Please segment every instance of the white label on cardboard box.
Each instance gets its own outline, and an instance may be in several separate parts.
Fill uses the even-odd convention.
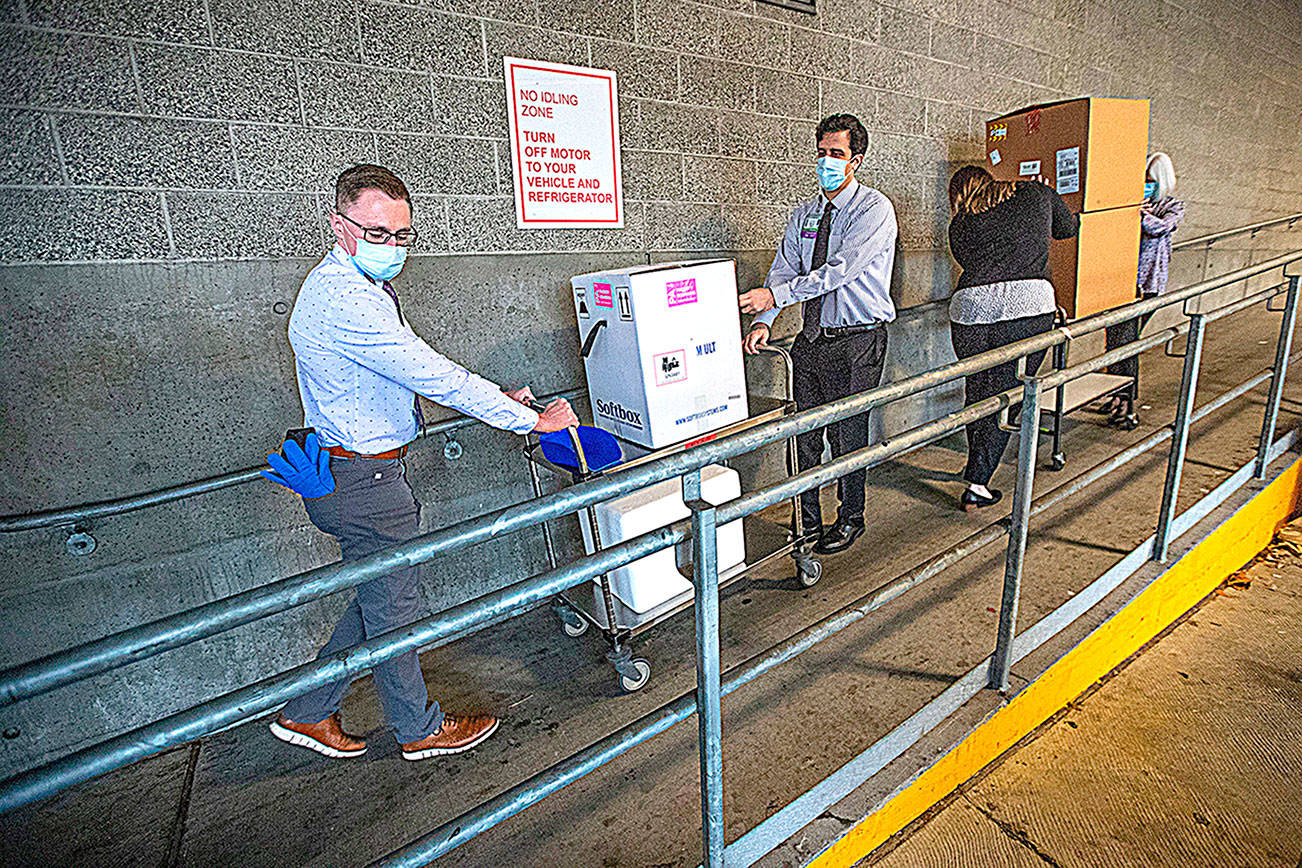
[[[591,316],[586,297],[586,288],[582,287],[575,287],[576,301],[576,306],[577,316],[585,319]]]
[[[1040,174],[1041,165],[1041,161],[1037,160],[1032,160],[1028,161],[1022,161],[1019,165],[1019,176],[1034,176]]]
[[[1060,195],[1078,192],[1080,188],[1080,173],[1079,169],[1080,147],[1073,147],[1056,151],[1056,190]]]
[[[686,366],[686,352],[682,349],[653,356],[656,385],[661,386],[671,383],[685,381],[687,377]]]
[[[998,165],[1001,161],[1002,158],[998,149],[995,149],[990,152],[989,158],[992,165]]]

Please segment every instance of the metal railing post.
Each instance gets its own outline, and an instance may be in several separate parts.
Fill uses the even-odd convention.
[[[701,497],[701,471],[697,469],[683,477],[683,499],[692,512],[692,528],[696,637],[697,688],[696,693],[699,741],[703,868],[723,868],[725,848],[724,828],[720,642],[719,637],[717,541],[715,508]]]
[[[1039,420],[1041,404],[1041,385],[1038,379],[1030,378],[1025,381],[1019,436],[1018,475],[1013,495],[1004,582],[995,650],[990,669],[989,685],[1001,692],[1007,692],[1013,642],[1030,515],[1034,476],[1038,447]]]
[[[1158,562],[1165,562],[1168,555],[1171,527],[1175,516],[1183,465],[1186,455],[1190,423],[1193,411],[1205,329],[1204,315],[1192,312],[1189,316],[1190,324],[1185,352],[1182,378],[1175,416],[1172,439],[1153,549],[1152,559]]]
[[[1276,351],[1275,361],[1258,446],[1254,476],[1258,479],[1265,479],[1270,447],[1273,441],[1296,321],[1299,293],[1302,276],[1289,274],[1289,283]],[[1288,270],[1292,270],[1297,265],[1292,265]]]
[[[1066,387],[1065,383],[1055,389],[1055,408],[1053,414],[1054,423],[1052,437],[1051,468],[1056,471],[1065,467],[1065,454],[1062,447],[1062,430],[1066,414],[1064,409],[1065,405]],[[1068,365],[1069,343],[1065,342],[1053,347],[1053,366],[1055,370],[1064,370]],[[1065,311],[1059,307],[1062,322],[1066,322]]]

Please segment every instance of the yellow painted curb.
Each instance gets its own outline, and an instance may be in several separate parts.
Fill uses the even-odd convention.
[[[1268,545],[1279,527],[1293,515],[1302,501],[1302,462],[1300,458],[1126,605],[1065,654],[896,795],[808,863],[811,868],[849,868],[998,757],[1181,616]]]

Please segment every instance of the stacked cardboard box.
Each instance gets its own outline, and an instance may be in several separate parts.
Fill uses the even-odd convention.
[[[997,179],[1014,180],[1043,176],[1055,187],[1068,206],[1081,217],[1079,237],[1052,243],[1050,260],[1051,276],[1059,304],[1073,320],[1135,299],[1139,238],[1139,206],[1142,201],[1148,140],[1149,101],[1145,99],[1081,98],[1029,107],[987,122],[986,166]]]

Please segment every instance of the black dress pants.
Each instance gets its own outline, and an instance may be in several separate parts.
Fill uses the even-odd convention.
[[[791,348],[794,374],[793,391],[798,410],[804,410],[874,388],[881,382],[887,345],[886,327],[878,327],[870,330],[835,338],[820,337],[811,341],[801,334]],[[825,432],[833,458],[866,447],[869,440],[869,413],[864,414],[797,436],[798,465],[801,471],[818,465],[822,455]],[[839,521],[863,526],[866,471],[859,470],[838,479]],[[816,531],[822,524],[818,490],[814,489],[801,495],[802,518],[806,531]]]
[[[1048,331],[1053,327],[1054,313],[1040,315],[986,324],[970,324],[951,323],[951,338],[956,357],[963,359]],[[963,479],[972,484],[987,485],[1000,461],[1010,438],[1009,432],[999,429],[997,413],[967,424],[968,456]],[[965,407],[1019,385],[1016,360],[965,378]],[[1043,350],[1027,356],[1026,371],[1036,372],[1048,351]]]
[[[1140,333],[1151,317],[1149,313],[1106,328],[1106,350],[1112,350],[1138,340]],[[1110,374],[1133,377],[1134,382],[1123,396],[1133,402],[1138,400],[1139,372],[1139,356],[1134,356],[1108,366],[1106,371]]]

